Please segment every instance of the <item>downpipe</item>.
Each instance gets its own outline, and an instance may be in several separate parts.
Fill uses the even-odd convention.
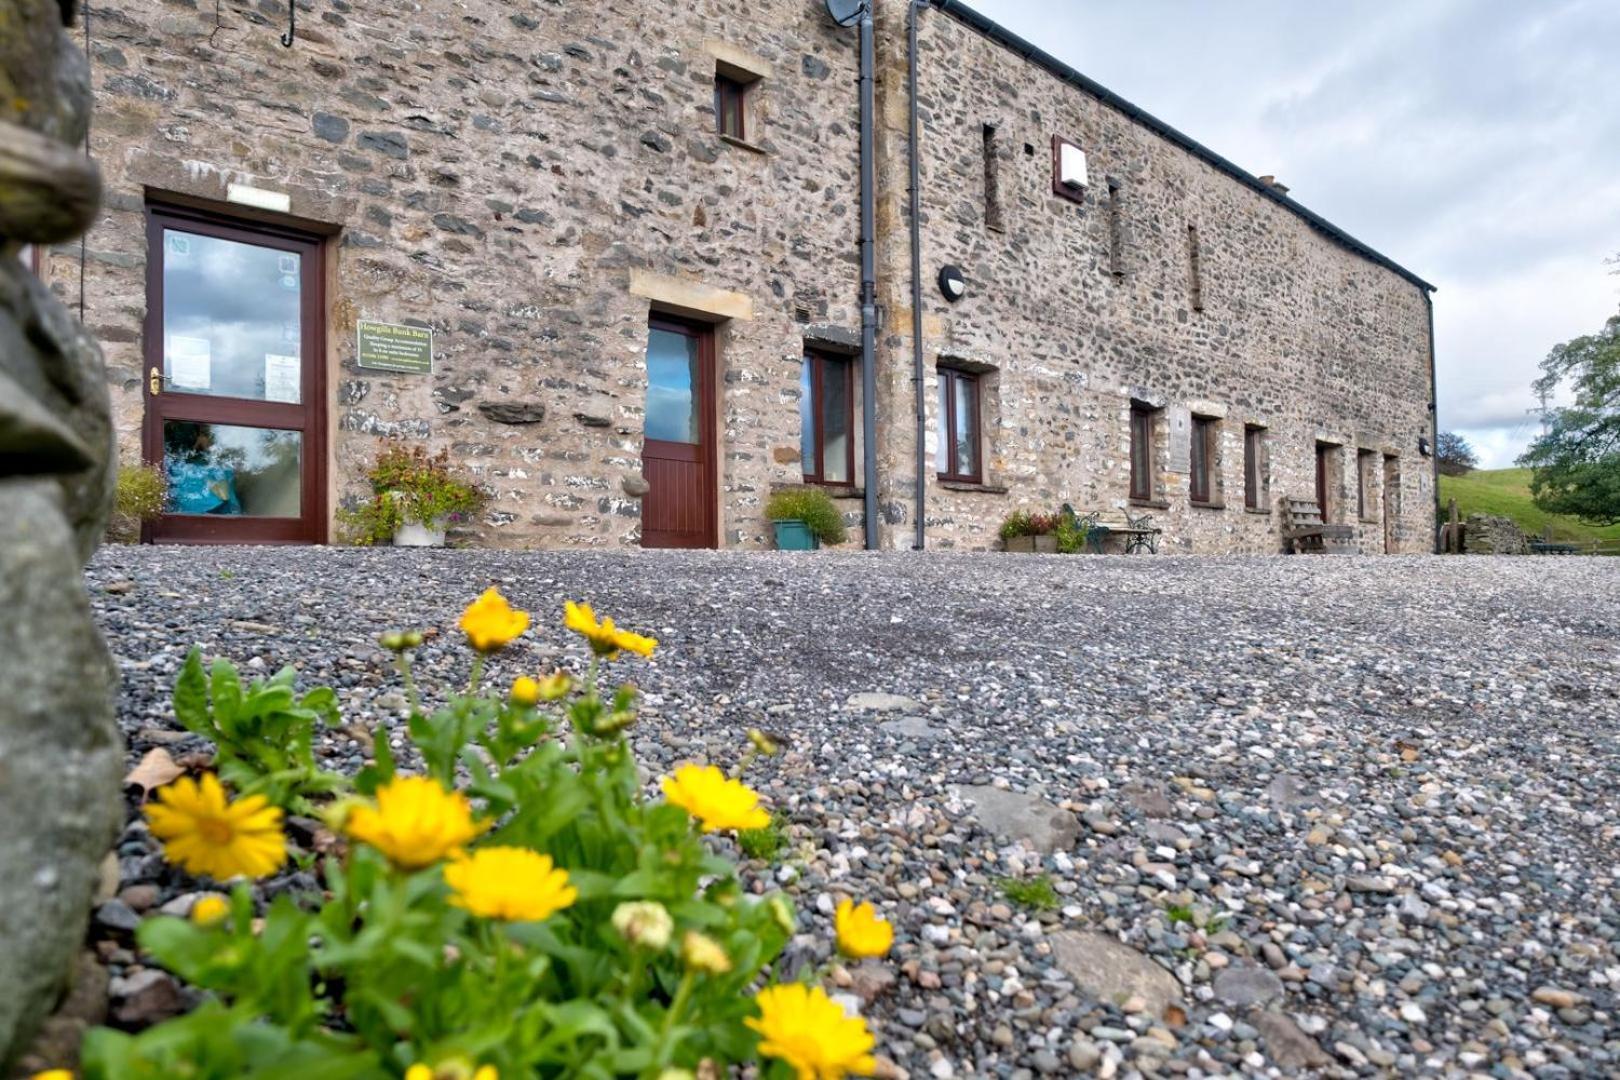
[[[908,64],[907,77],[908,99],[909,223],[910,238],[913,368],[916,421],[916,447],[914,509],[914,550],[924,550],[926,542],[926,493],[927,471],[925,370],[923,332],[923,299],[920,213],[921,209],[917,71],[918,65],[918,14],[928,0],[912,0],[908,5]]]
[[[862,347],[863,507],[865,548],[872,551],[879,547],[878,518],[878,484],[876,446],[876,379],[875,364],[877,319],[875,235],[875,177],[874,26],[871,3],[864,6],[859,26],[860,232],[861,286],[860,290]]]

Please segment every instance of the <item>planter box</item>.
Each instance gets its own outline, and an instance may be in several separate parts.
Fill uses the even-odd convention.
[[[1018,536],[1005,541],[1005,551],[1012,553],[1042,553],[1053,554],[1057,552],[1057,541],[1055,535],[1048,534],[1037,536]]]
[[[444,547],[446,539],[446,531],[442,520],[426,524],[413,522],[407,523],[396,529],[393,538],[393,546],[398,547]]]
[[[800,551],[815,550],[819,548],[819,541],[804,521],[796,520],[773,521],[776,549],[780,551]]]

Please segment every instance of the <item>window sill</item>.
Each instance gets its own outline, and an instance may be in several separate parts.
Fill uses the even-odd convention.
[[[722,132],[717,134],[722,142],[759,155],[767,155],[771,152],[761,145]]]
[[[1272,509],[1269,507],[1245,507],[1244,512],[1248,514],[1267,516],[1272,515]]]
[[[1210,510],[1224,511],[1226,507],[1225,503],[1221,501],[1207,501],[1189,500],[1189,504],[1192,508]]]
[[[1380,518],[1363,516],[1359,518],[1360,523],[1366,525],[1375,525],[1380,523]]]
[[[773,482],[770,487],[772,494],[782,491],[808,489],[822,491],[835,500],[862,499],[865,492],[863,487],[843,484],[828,484],[805,480],[797,482]]]
[[[1007,486],[939,478],[939,486],[946,490],[1001,495],[1005,495],[1009,493]]]
[[[1170,506],[1168,500],[1160,499],[1149,499],[1129,498],[1126,503],[1131,506],[1164,510],[1168,510]]]

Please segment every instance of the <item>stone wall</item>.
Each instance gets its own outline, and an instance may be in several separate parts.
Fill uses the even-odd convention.
[[[1476,513],[1468,516],[1464,522],[1463,537],[1465,553],[1473,555],[1526,555],[1530,554],[1529,539],[1513,520],[1506,517]]]
[[[1267,428],[1268,496],[1315,495],[1315,443],[1342,447],[1330,455],[1330,520],[1356,526],[1362,552],[1384,552],[1387,502],[1391,550],[1430,551],[1434,481],[1418,438],[1431,438],[1428,310],[1421,288],[1310,228],[1301,218],[1114,110],[940,12],[928,9],[920,18],[924,309],[930,456],[936,452],[935,367],[942,360],[975,364],[987,371],[995,403],[984,418],[987,491],[943,486],[930,461],[926,515],[931,546],[977,549],[993,546],[998,521],[1014,507],[1114,509],[1128,502],[1130,400],[1161,406],[1154,507],[1135,507],[1167,530],[1162,550],[1173,552],[1279,552],[1277,514],[1244,508],[1243,441],[1246,423]],[[905,221],[903,14],[891,4],[885,86],[886,202],[890,220]],[[887,298],[894,312],[884,339],[892,415],[909,415],[911,361],[908,251],[891,237]],[[1215,507],[1189,506],[1187,428],[1193,414],[1217,419]],[[883,465],[890,518],[911,516],[915,436],[906,426],[890,426]],[[1077,143],[1088,157],[1090,184],[1080,205],[1053,194],[1053,136]],[[969,283],[965,299],[948,304],[932,280],[945,264],[961,266]],[[986,126],[995,128],[992,154],[999,213],[987,214]],[[1194,310],[1188,226],[1196,227],[1202,310]],[[1367,476],[1362,506],[1357,508],[1358,450]],[[890,542],[909,545],[910,530],[897,530]]]
[[[772,485],[799,480],[799,362],[807,340],[847,351],[859,338],[856,34],[831,25],[819,0],[654,5],[642,0],[552,0],[532,7],[482,0],[447,6],[344,0],[303,10],[296,44],[282,48],[279,4],[200,5],[108,0],[91,19],[97,110],[92,149],[105,165],[108,202],[86,250],[85,321],[106,347],[124,455],[138,456],[146,311],[145,209],[151,199],[223,200],[232,182],[288,193],[293,217],[325,231],[331,506],[356,494],[383,438],[443,447],[496,494],[465,539],[500,546],[637,545],[647,316],[654,308],[702,314],[719,324],[721,545],[768,546],[761,506]],[[1269,428],[1269,495],[1314,493],[1314,442],[1333,442],[1334,519],[1359,526],[1362,550],[1428,551],[1432,477],[1416,441],[1430,434],[1427,307],[1418,287],[1316,232],[1293,214],[934,9],[921,14],[926,390],[931,455],[937,431],[934,367],[942,357],[986,373],[986,485],[945,488],[930,474],[926,516],[930,547],[988,548],[1003,515],[1016,507],[1109,509],[1125,503],[1130,399],[1162,405],[1154,512],[1169,551],[1280,551],[1275,515],[1242,508],[1242,426]],[[915,450],[906,194],[904,3],[879,0],[879,456],[883,546],[911,546]],[[414,322],[436,331],[433,375],[388,375],[355,366],[356,321]],[[1186,427],[1194,413],[1219,419],[1217,507],[1189,507]],[[758,74],[748,144],[715,134],[712,81],[718,67]],[[1052,195],[1050,145],[1057,134],[1086,148],[1093,182],[1081,206]],[[985,221],[984,125],[996,127],[999,228]],[[53,252],[47,275],[68,300],[80,293],[77,246]],[[945,262],[967,271],[968,298],[949,306],[932,283]],[[1189,304],[1187,225],[1198,227],[1203,311]],[[1364,515],[1356,515],[1357,450],[1371,452]],[[1109,185],[1118,188],[1117,230],[1106,206]]]
[[[85,321],[107,349],[125,455],[140,453],[147,196],[173,194],[222,201],[231,182],[290,193],[292,215],[328,226],[328,352],[334,499],[356,492],[381,438],[400,438],[446,449],[496,493],[473,538],[491,546],[636,544],[647,315],[656,298],[734,314],[720,332],[722,543],[754,547],[766,542],[760,506],[772,482],[798,479],[800,357],[807,332],[850,341],[858,335],[856,42],[810,0],[652,4],[639,0],[560,0],[533,6],[486,0],[420,5],[354,0],[304,10],[294,46],[280,46],[282,6],[227,2],[216,25],[214,5],[106,0],[91,19],[97,109],[92,148],[105,165],[108,205],[89,242]],[[356,319],[423,323],[436,331],[432,376],[363,372],[354,365]],[[750,95],[751,146],[723,140],[713,129],[713,79],[721,61],[764,75]],[[49,271],[61,292],[78,300],[78,246],[57,252]],[[542,421],[512,425],[490,418],[512,404]]]

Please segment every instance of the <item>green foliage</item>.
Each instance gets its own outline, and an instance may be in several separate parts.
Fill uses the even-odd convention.
[[[1457,499],[1461,518],[1472,512],[1508,517],[1529,535],[1542,536],[1550,530],[1554,539],[1586,543],[1620,543],[1620,524],[1601,527],[1585,524],[1578,519],[1550,513],[1537,505],[1531,492],[1532,470],[1530,469],[1476,470],[1464,476],[1440,478],[1441,516],[1444,521],[1448,500]]]
[[[1609,319],[1602,331],[1555,346],[1541,365],[1542,375],[1533,386],[1546,400],[1563,388],[1574,397],[1570,406],[1550,409],[1547,414],[1548,428],[1519,460],[1534,471],[1530,486],[1537,506],[1550,513],[1569,515],[1596,526],[1620,524],[1620,314]]]
[[[1478,467],[1478,456],[1464,437],[1454,432],[1440,432],[1437,437],[1435,455],[1439,471],[1442,475],[1455,476],[1464,475]]]
[[[156,518],[163,512],[167,496],[166,474],[156,465],[122,464],[117,472],[114,503],[108,526],[108,539],[114,542],[131,543],[138,541],[142,524]]]
[[[418,705],[405,653],[400,663],[412,704],[407,731],[428,775],[461,785],[490,829],[473,847],[519,847],[551,857],[578,893],[574,902],[540,921],[497,921],[456,906],[440,864],[415,871],[391,865],[380,851],[359,842],[317,866],[322,890],[301,896],[281,894],[260,911],[248,885],[235,888],[229,917],[212,926],[172,917],[149,917],[138,930],[138,945],[155,961],[207,995],[200,1009],[133,1035],[99,1028],[84,1043],[85,1080],[226,1080],[396,1080],[413,1064],[465,1063],[494,1066],[502,1077],[657,1077],[669,1068],[697,1071],[706,1059],[730,1076],[731,1066],[757,1061],[757,1036],[745,1026],[762,973],[769,981],[796,922],[786,897],[747,895],[732,863],[709,850],[685,810],[649,797],[624,732],[635,721],[635,691],[597,692],[595,666],[584,685],[551,706],[518,705],[505,693],[471,690],[429,714]],[[228,775],[254,783],[273,743],[305,749],[315,716],[336,720],[335,697],[325,687],[293,700],[289,672],[243,690],[229,665],[219,662],[207,680],[195,652],[181,673],[174,700],[183,724],[218,741]],[[632,939],[614,925],[614,911],[627,901],[657,902],[673,922],[666,940]],[[721,973],[686,961],[680,944],[686,931],[702,932],[722,948],[731,968]],[[385,733],[378,730],[374,763],[355,782],[361,796],[392,780],[395,767]],[[329,806],[325,817],[336,826],[346,799]],[[297,793],[267,787],[294,809]]]
[[[460,478],[449,462],[447,450],[431,456],[421,446],[395,446],[382,450],[367,477],[373,494],[351,507],[342,508],[337,512],[350,542],[362,546],[389,541],[400,526],[411,523],[456,522],[467,520],[482,510],[489,498],[483,490]]]
[[[1054,531],[1058,553],[1064,554],[1075,554],[1083,549],[1089,534],[1088,528],[1081,524],[1071,515],[1067,514],[1061,516]]]
[[[1191,906],[1183,905],[1170,905],[1165,908],[1165,913],[1172,926],[1184,924],[1189,926],[1195,924],[1195,912]]]
[[[286,667],[268,679],[255,679],[245,688],[234,665],[220,657],[205,674],[199,650],[192,648],[182,667],[172,696],[176,718],[187,731],[215,742],[217,771],[228,785],[245,794],[263,794],[273,803],[305,815],[315,809],[309,799],[336,791],[345,784],[341,777],[317,768],[313,750],[314,731],[318,720],[334,726],[340,722],[337,696],[325,686],[296,697],[294,690],[295,669]]]
[[[1048,876],[1043,874],[1028,878],[1002,878],[999,885],[1004,896],[1014,903],[1026,908],[1037,911],[1054,910],[1059,906],[1059,899]]]
[[[739,847],[747,857],[773,864],[787,843],[786,828],[788,818],[779,811],[772,814],[770,823],[764,828],[739,832],[737,838]]]
[[[1004,541],[1023,536],[1038,536],[1051,534],[1057,530],[1061,523],[1062,515],[1051,513],[1036,513],[1020,509],[1012,512],[1005,518],[999,530],[1000,538]]]
[[[843,543],[847,535],[842,517],[828,494],[819,488],[810,486],[797,486],[779,490],[770,497],[765,510],[767,519],[774,521],[800,520],[804,522],[821,543],[831,545]]]

